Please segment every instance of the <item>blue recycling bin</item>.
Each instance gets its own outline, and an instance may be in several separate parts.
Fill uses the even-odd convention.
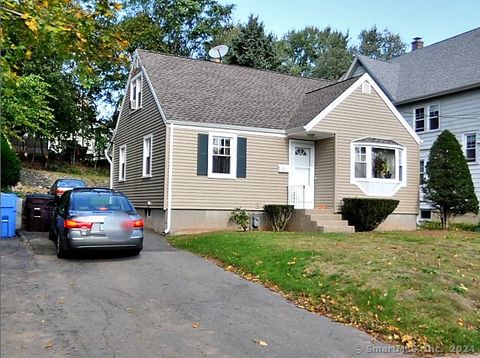
[[[18,197],[14,194],[5,193],[1,193],[1,238],[4,239],[8,238],[12,238],[16,236],[16,205]]]

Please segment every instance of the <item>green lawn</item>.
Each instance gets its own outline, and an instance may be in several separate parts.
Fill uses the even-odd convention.
[[[260,281],[272,289],[279,291],[302,307],[328,316],[338,321],[351,324],[387,341],[403,344],[408,347],[438,349],[448,353],[462,345],[462,352],[480,351],[480,237],[479,233],[463,232],[419,231],[415,232],[399,232],[343,234],[248,232],[225,232],[191,235],[174,236],[169,240],[174,246],[215,259],[228,270],[234,271],[253,281]]]

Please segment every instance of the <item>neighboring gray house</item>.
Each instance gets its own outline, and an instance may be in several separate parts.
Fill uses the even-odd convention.
[[[111,186],[127,194],[145,220],[145,224],[159,231],[174,232],[224,229],[228,227],[230,211],[238,207],[260,213],[265,204],[292,204],[297,209],[289,230],[353,231],[339,214],[343,198],[356,197],[394,198],[401,201],[396,209],[382,225],[383,229],[415,229],[418,210],[418,168],[419,138],[370,75],[366,74],[340,82],[298,77],[273,72],[179,57],[139,49],[135,54],[109,153],[111,160]]]
[[[410,125],[422,140],[420,147],[420,185],[424,179],[425,167],[431,146],[441,131],[447,129],[454,133],[462,146],[469,165],[477,196],[480,200],[480,27],[470,31],[425,47],[420,37],[413,40],[411,52],[388,61],[374,60],[364,56],[357,56],[342,80],[361,75],[366,72],[378,83]],[[420,205],[420,218],[424,220],[432,217],[429,205],[421,200]]]

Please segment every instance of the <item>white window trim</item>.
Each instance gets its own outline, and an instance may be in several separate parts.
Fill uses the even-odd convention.
[[[153,164],[152,166],[153,160],[153,134],[150,134],[143,137],[143,148],[142,163],[143,161],[142,168],[142,177],[144,178],[148,178],[152,177],[152,172]],[[150,140],[150,163],[149,174],[146,173],[146,157],[147,159],[145,147],[146,142],[149,138]]]
[[[393,196],[401,188],[407,186],[407,169],[408,165],[407,158],[407,149],[400,145],[393,145],[374,143],[367,143],[352,141],[351,143],[350,160],[350,183],[359,187],[366,195],[373,196]],[[395,150],[395,178],[389,179],[372,177],[372,148],[387,149]],[[355,147],[366,147],[367,170],[367,178],[355,178]],[[400,180],[400,161],[402,162],[402,180]],[[380,191],[381,184],[388,185],[388,188],[384,188]],[[375,187],[376,185],[379,191],[377,191]],[[371,188],[369,184],[375,184],[371,186]],[[403,157],[400,159],[400,154]],[[367,185],[369,188],[366,189]]]
[[[208,143],[208,178],[236,179],[237,163],[237,135],[235,134],[223,132],[209,132]],[[222,137],[231,139],[230,158],[230,174],[218,173],[212,173],[213,163],[213,137]]]
[[[417,133],[436,132],[441,130],[441,114],[440,116],[441,111],[440,104],[436,103],[428,105],[414,107],[412,111],[413,112],[412,119],[412,126],[415,132]],[[430,129],[430,108],[434,106],[438,106],[438,124],[439,122],[438,128],[434,129]],[[416,129],[416,110],[421,108],[425,109],[424,110],[424,130],[422,131],[417,132]]]
[[[421,187],[425,185],[426,179],[427,178],[426,173],[427,159],[420,159],[419,162],[419,178],[421,178],[423,172],[424,184],[420,183],[420,179],[419,181],[419,184]],[[420,168],[422,161],[423,163],[423,164],[422,168]]]
[[[119,147],[119,161],[118,174],[118,178],[119,182],[123,182],[126,181],[127,165],[127,146],[125,145],[123,145]],[[122,177],[122,172],[121,168],[122,164],[122,158],[125,165],[124,177]],[[124,152],[123,159],[122,157],[122,149]]]
[[[143,98],[142,91],[143,81],[143,77],[141,71],[140,73],[133,77],[130,81],[130,107],[132,111],[134,111],[142,108]],[[136,100],[134,103],[133,96],[134,98],[133,86],[135,82],[135,88]]]
[[[467,164],[475,164],[477,163],[479,158],[478,151],[478,133],[475,131],[471,131],[473,132],[469,132],[463,133],[462,138],[462,147],[464,155],[467,161]],[[466,156],[467,152],[467,136],[469,136],[470,135],[475,135],[475,159],[472,161],[468,161]]]

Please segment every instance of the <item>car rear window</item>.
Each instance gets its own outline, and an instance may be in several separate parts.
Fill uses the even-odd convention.
[[[79,211],[121,211],[127,213],[131,213],[135,211],[128,199],[124,196],[120,194],[92,192],[76,192],[71,198],[70,210]]]
[[[57,186],[63,188],[79,188],[86,187],[86,185],[83,181],[79,180],[68,179],[66,180],[62,180],[58,182]]]

